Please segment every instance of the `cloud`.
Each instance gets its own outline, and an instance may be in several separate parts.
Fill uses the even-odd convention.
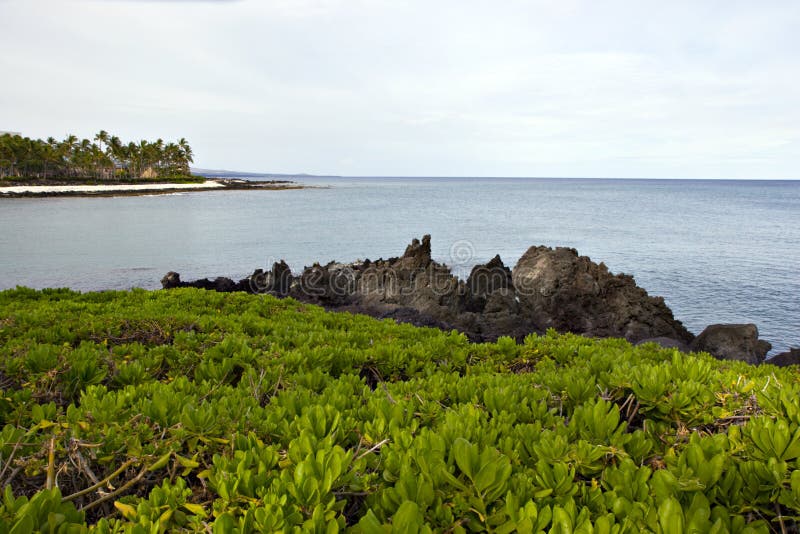
[[[283,1],[163,1],[68,2],[63,1],[0,2],[0,69],[8,83],[0,85],[3,129],[22,130],[38,137],[73,132],[87,136],[101,128],[130,137],[187,137],[193,142],[199,163],[206,167],[364,174],[611,175],[681,177],[797,177],[794,162],[800,140],[800,61],[798,57],[800,14],[789,2],[757,6],[739,2],[720,4],[594,2],[483,2]]]
[[[116,2],[139,3],[156,3],[160,4],[167,3],[231,3],[240,2],[244,0],[92,0],[90,1]]]

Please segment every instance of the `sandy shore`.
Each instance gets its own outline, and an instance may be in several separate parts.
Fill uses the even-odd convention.
[[[0,194],[39,194],[80,193],[119,193],[142,192],[172,190],[211,189],[225,187],[222,183],[209,180],[202,183],[163,183],[141,184],[99,185],[50,185],[46,186],[34,185],[28,185],[0,187]]]

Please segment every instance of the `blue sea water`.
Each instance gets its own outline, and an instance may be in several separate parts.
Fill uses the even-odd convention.
[[[677,317],[695,334],[711,323],[755,322],[776,353],[800,342],[800,181],[634,180],[598,179],[419,178],[301,178],[301,182],[318,187],[299,190],[200,192],[135,197],[83,198],[0,199],[0,289],[23,285],[37,288],[65,286],[81,290],[125,289],[132,287],[158,288],[163,274],[174,269],[185,279],[222,275],[239,278],[282,257],[295,271],[314,262],[398,256],[412,238],[431,233],[434,259],[445,262],[463,276],[473,266],[498,254],[512,267],[530,245],[570,246],[615,271],[630,274],[652,295],[662,295]]]

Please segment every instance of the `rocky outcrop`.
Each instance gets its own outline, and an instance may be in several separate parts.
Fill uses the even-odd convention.
[[[465,311],[479,313],[486,311],[495,312],[510,306],[516,308],[516,301],[514,297],[512,271],[504,265],[499,255],[497,255],[486,264],[474,266],[465,284],[470,290],[464,294],[463,307]]]
[[[257,269],[249,279],[248,287],[251,292],[258,293],[270,293],[280,297],[288,296],[292,282],[292,276],[291,269],[282,259],[280,262],[275,262],[270,271],[265,272],[261,269]]]
[[[295,297],[299,301],[316,303],[332,309],[353,311],[419,325],[459,329],[475,341],[490,340],[505,335],[520,339],[532,332],[543,332],[548,328],[599,337],[624,337],[633,342],[661,337],[688,344],[693,337],[672,314],[661,298],[651,297],[627,275],[612,275],[603,264],[597,264],[567,248],[530,247],[512,270],[497,255],[485,264],[475,266],[466,280],[458,280],[446,265],[433,261],[431,254],[431,237],[427,235],[420,240],[414,239],[401,257],[344,264],[340,263],[316,264],[294,276],[285,261],[276,262],[269,271],[258,269],[247,279],[236,282],[227,278],[182,282],[178,273],[170,272],[162,280],[163,288],[198,287],[223,291],[245,291]]]
[[[800,365],[800,348],[790,348],[789,351],[782,352],[763,362],[782,367],[793,365]]]
[[[218,277],[213,280],[205,279],[201,279],[189,282],[185,282],[181,281],[179,273],[170,271],[161,279],[162,288],[167,289],[182,287],[191,287],[222,292],[227,292],[250,291],[250,279],[245,279],[235,283],[232,279],[225,277]]]
[[[623,337],[633,342],[654,337],[666,337],[685,342],[691,341],[693,337],[673,315],[662,298],[649,296],[646,291],[636,285],[633,277],[624,274],[612,275],[603,263],[597,264],[570,248],[531,247],[520,259],[513,271],[513,282],[522,313],[529,317],[541,331],[549,328],[601,337]]]
[[[161,280],[162,288],[165,289],[171,289],[181,287],[182,282],[181,282],[179,273],[173,271],[169,271]]]
[[[716,324],[708,326],[692,343],[690,348],[694,351],[702,351],[707,352],[719,359],[739,360],[754,364],[762,363],[766,355],[771,349],[771,344],[758,338],[758,330],[755,324]]]

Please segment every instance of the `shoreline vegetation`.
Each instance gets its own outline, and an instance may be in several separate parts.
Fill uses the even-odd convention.
[[[4,496],[0,503],[0,529],[11,532],[353,532],[567,532],[740,533],[797,532],[800,504],[800,376],[795,370],[718,360],[704,353],[688,355],[650,343],[636,347],[622,339],[592,339],[572,334],[529,334],[520,345],[508,336],[489,343],[472,343],[462,334],[329,311],[288,298],[183,288],[170,291],[79,292],[20,288],[0,292],[0,447]]]
[[[193,150],[185,138],[172,142],[165,142],[160,138],[154,141],[125,142],[103,130],[97,133],[93,139],[79,139],[72,134],[60,141],[52,137],[44,140],[9,134],[0,135],[0,198],[19,197],[146,195],[193,191],[234,190],[278,190],[303,188],[299,184],[285,180],[251,181],[227,177],[208,177],[192,174],[190,166],[193,161]]]
[[[182,138],[175,142],[165,142],[160,138],[155,141],[144,140],[124,142],[118,137],[101,130],[91,139],[81,139],[71,134],[59,141],[52,137],[42,140],[10,134],[0,135],[0,180],[29,179],[55,180],[64,179],[124,180],[149,179],[167,180],[192,178],[189,165],[193,162],[193,150],[186,139]]]

